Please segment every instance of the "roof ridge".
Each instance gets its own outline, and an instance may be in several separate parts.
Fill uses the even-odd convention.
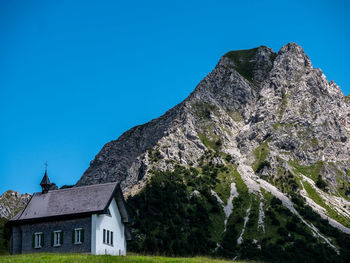
[[[48,190],[50,191],[47,193],[53,192],[60,191],[64,192],[62,191],[67,191],[75,189],[82,188],[95,187],[109,185],[114,184],[116,185],[120,183],[115,182],[111,182],[109,183],[97,184],[91,185],[87,185],[75,187],[60,189],[52,190]],[[36,194],[41,194],[41,192],[34,192],[33,195]]]

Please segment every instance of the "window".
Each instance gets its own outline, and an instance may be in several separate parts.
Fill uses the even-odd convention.
[[[103,243],[109,245],[113,246],[113,232],[105,229],[103,229]]]
[[[54,247],[61,246],[63,243],[63,234],[61,230],[56,230],[58,231],[54,231],[53,234],[53,245]]]
[[[36,248],[41,248],[43,245],[43,241],[44,241],[43,237],[43,233],[41,232],[36,232],[38,233],[34,233],[33,236],[33,247]]]
[[[73,235],[73,243],[76,244],[82,244],[84,241],[84,229],[82,228],[76,228],[75,230],[74,228]]]

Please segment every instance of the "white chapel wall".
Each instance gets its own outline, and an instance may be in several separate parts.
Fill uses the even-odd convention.
[[[113,198],[109,207],[110,212],[111,216],[103,214],[96,214],[92,215],[92,220],[91,251],[92,254],[103,255],[103,254],[118,255],[126,255],[126,245],[124,231],[124,226],[121,221],[121,217],[116,203]],[[113,246],[103,243],[103,229],[113,231]]]

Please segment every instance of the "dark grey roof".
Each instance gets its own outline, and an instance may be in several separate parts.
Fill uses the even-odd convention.
[[[119,184],[115,183],[109,183],[105,184],[102,184],[87,186],[68,188],[69,189],[52,190],[44,194],[40,192],[34,193],[24,210],[9,221],[15,222],[39,220],[44,218],[46,219],[54,217],[64,217],[76,215],[99,213],[104,213],[108,207],[112,199],[115,198],[117,204],[122,218],[122,222],[127,223],[129,222],[129,217],[127,212],[124,198]]]

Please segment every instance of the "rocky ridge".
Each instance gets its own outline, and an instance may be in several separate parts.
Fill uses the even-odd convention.
[[[346,175],[349,159],[349,144],[348,140],[349,124],[349,105],[339,87],[333,81],[329,83],[320,69],[314,69],[309,59],[300,46],[292,43],[285,46],[276,54],[270,49],[263,46],[252,50],[231,52],[222,57],[214,70],[198,85],[193,93],[184,101],[159,118],[144,125],[138,126],[124,133],[119,139],[106,144],[76,185],[91,184],[112,181],[122,181],[126,189],[141,182],[149,169],[150,157],[149,149],[154,148],[162,159],[157,163],[158,169],[171,169],[172,165],[165,160],[171,160],[183,165],[198,165],[198,158],[209,148],[200,137],[205,133],[209,139],[222,139],[220,150],[235,156],[239,152],[247,156],[251,163],[255,160],[251,152],[267,139],[270,149],[268,159],[273,164],[271,168],[276,175],[276,155],[287,160],[297,160],[303,165],[312,165],[318,161],[331,162],[343,173],[342,180],[349,182]],[[336,192],[339,185],[334,179],[335,171],[326,168],[323,173],[331,188],[331,192]],[[251,76],[238,67],[248,67],[238,60],[249,59],[249,63],[257,68],[251,68]]]
[[[31,195],[27,193],[25,194],[20,194],[19,192],[10,190],[5,192],[0,196],[0,218],[10,219],[10,218],[14,216],[25,207],[31,197]]]

